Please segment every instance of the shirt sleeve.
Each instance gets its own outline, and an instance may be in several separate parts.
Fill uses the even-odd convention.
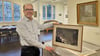
[[[50,27],[53,27],[53,23],[51,23],[41,24],[36,20],[34,21],[37,23],[38,27],[38,29],[42,30],[46,29]]]
[[[39,25],[39,29],[43,30],[48,28],[53,27],[53,23],[48,23],[44,24],[41,24]]]
[[[37,36],[34,36],[34,34],[28,31],[24,24],[20,23],[21,24],[17,24],[16,30],[21,37],[30,45],[33,46],[31,45],[41,48],[45,48],[45,44],[44,46],[41,42],[38,42],[38,40],[36,40],[33,38]],[[31,39],[32,38],[34,39]]]

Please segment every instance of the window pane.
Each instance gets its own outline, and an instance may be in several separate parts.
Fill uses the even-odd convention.
[[[16,4],[14,4],[14,21],[19,21],[20,19],[20,6]]]
[[[51,5],[47,5],[47,18],[48,20],[51,19]]]
[[[4,11],[5,21],[7,22],[11,22],[12,20],[12,14],[11,3],[6,1],[4,3]]]
[[[55,19],[55,6],[53,6],[53,19]]]
[[[3,14],[2,9],[2,1],[0,1],[0,22],[4,21],[3,20],[3,15],[2,12]]]
[[[45,14],[46,16],[45,11],[45,5],[43,5],[43,18],[45,21],[46,17]]]

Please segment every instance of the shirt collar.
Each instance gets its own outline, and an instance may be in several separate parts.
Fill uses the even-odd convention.
[[[31,21],[25,16],[24,15],[23,19],[28,22]]]

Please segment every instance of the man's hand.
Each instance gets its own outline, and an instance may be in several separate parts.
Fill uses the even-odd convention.
[[[46,45],[45,49],[50,52],[55,50],[51,47],[47,46]]]

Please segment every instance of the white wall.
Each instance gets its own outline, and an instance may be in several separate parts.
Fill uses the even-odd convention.
[[[64,18],[63,22],[64,24],[68,24],[69,23],[68,12],[68,7],[66,3],[64,6]]]
[[[98,8],[99,7],[98,11],[99,9],[99,26],[92,26],[84,25],[83,34],[83,40],[86,41],[99,45],[100,45],[100,0],[98,0],[99,2],[98,6],[99,4]],[[74,24],[77,25],[77,4],[80,3],[81,3],[93,1],[95,0],[68,0],[68,5],[67,3],[68,7],[68,14],[69,22],[70,24]]]

